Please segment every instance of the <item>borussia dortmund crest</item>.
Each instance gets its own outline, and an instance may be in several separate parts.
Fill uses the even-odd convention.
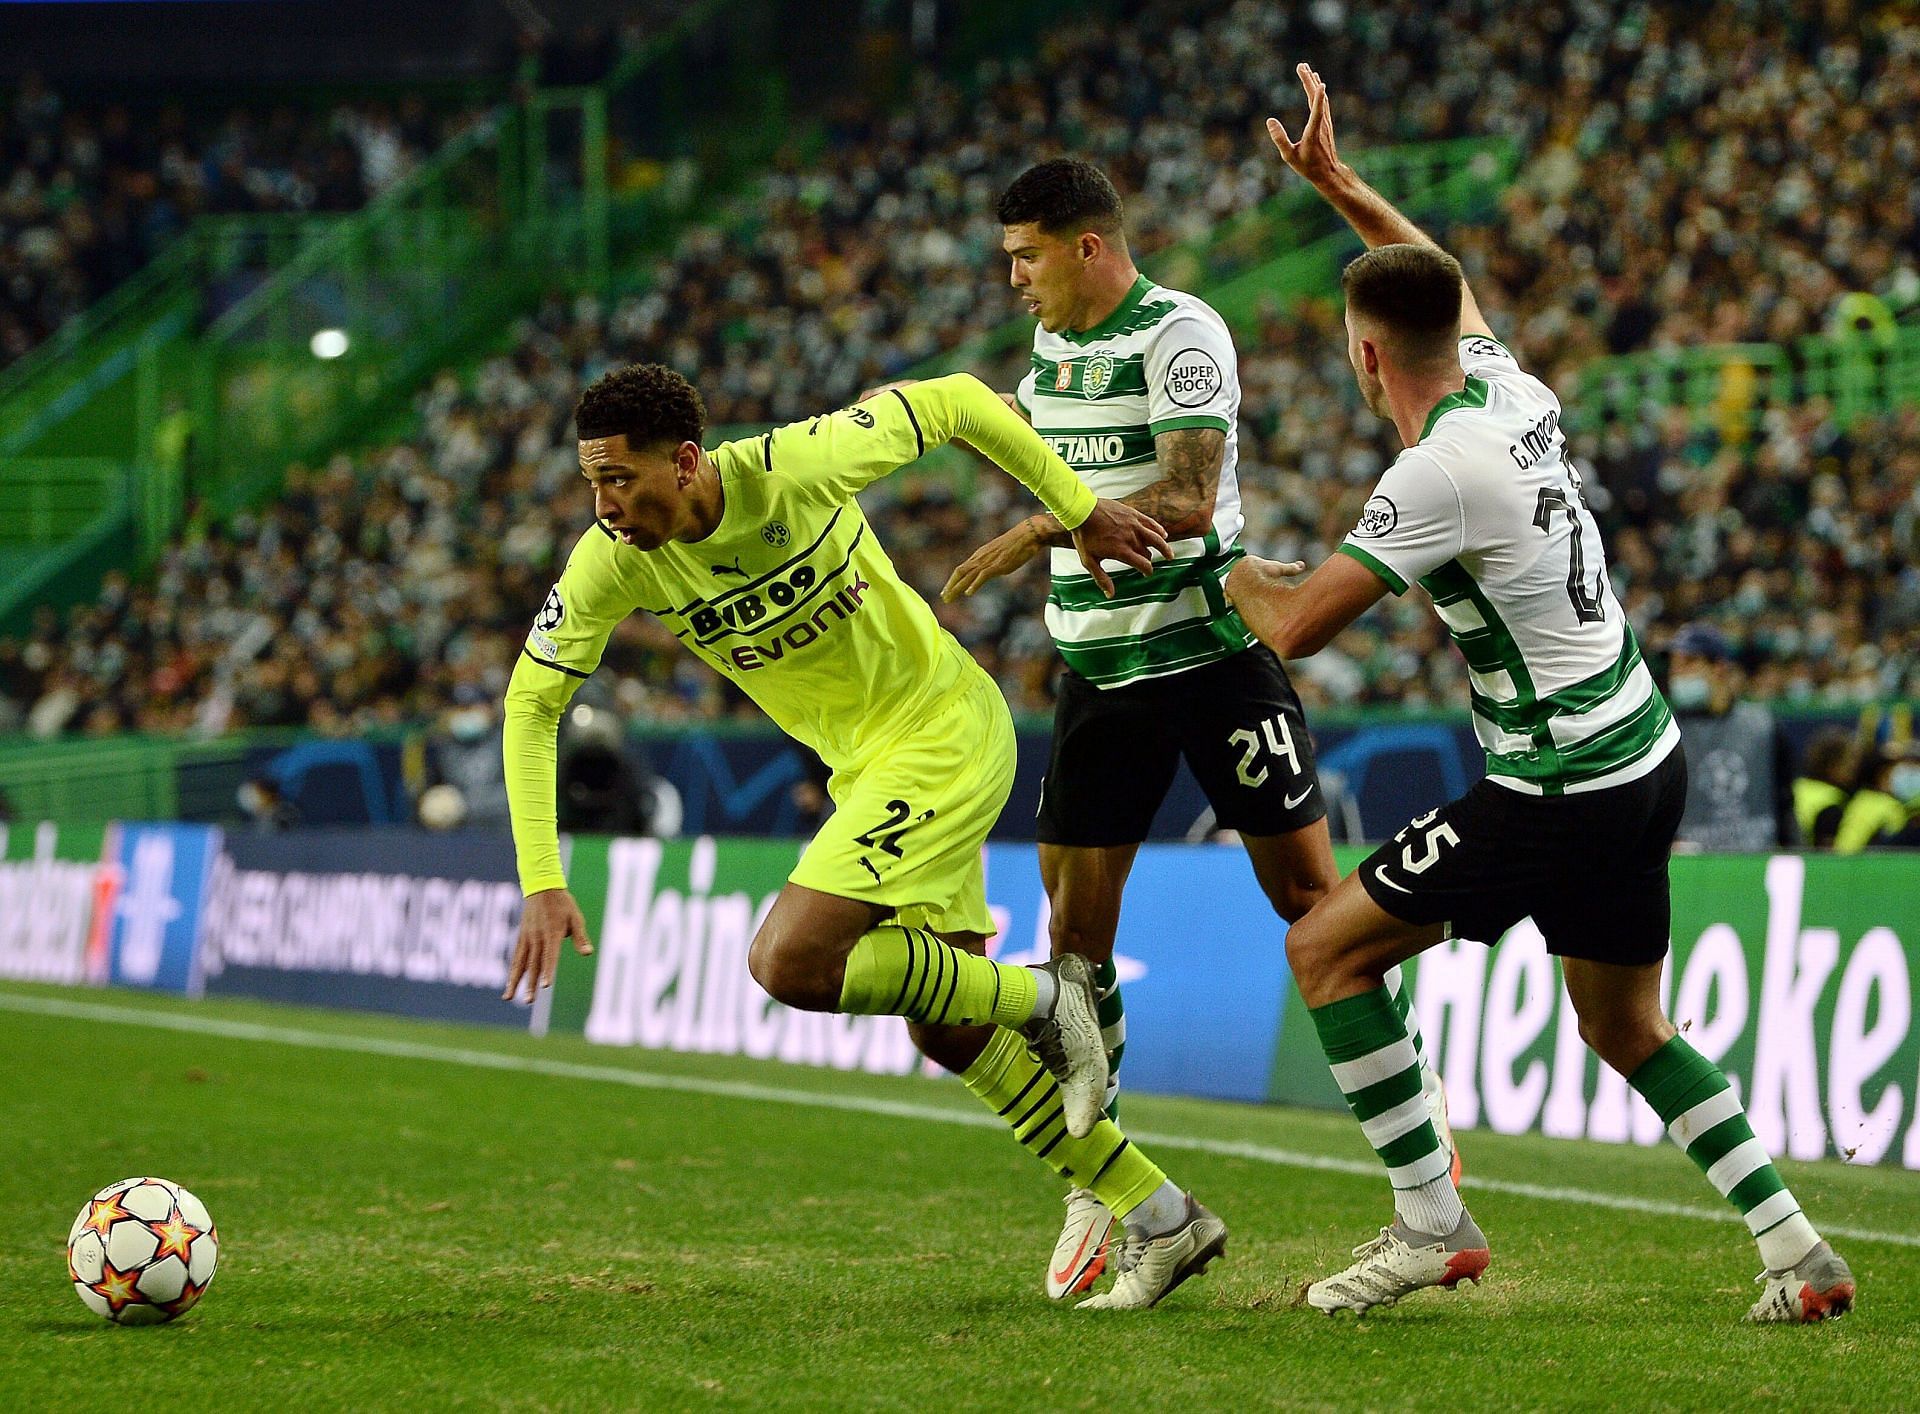
[[[1083,394],[1090,399],[1098,398],[1111,381],[1114,369],[1113,360],[1105,354],[1093,356],[1085,364],[1082,383]]]
[[[783,522],[773,521],[765,525],[762,530],[763,539],[771,546],[777,548],[787,545],[791,537],[789,528]]]

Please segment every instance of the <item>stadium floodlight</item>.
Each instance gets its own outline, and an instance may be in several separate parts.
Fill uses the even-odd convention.
[[[311,337],[310,348],[314,357],[328,361],[340,357],[348,351],[350,344],[348,336],[345,331],[337,328],[327,328],[316,331]]]

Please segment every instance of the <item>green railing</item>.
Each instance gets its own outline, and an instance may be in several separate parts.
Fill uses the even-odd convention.
[[[9,370],[0,411],[0,484],[35,511],[33,543],[43,550],[28,563],[10,556],[0,616],[62,584],[81,584],[66,561],[85,552],[95,572],[150,556],[181,525],[190,497],[230,511],[283,473],[289,462],[340,444],[478,333],[496,326],[544,285],[606,278],[604,96],[590,90],[539,95],[524,109],[503,110],[470,129],[364,209],[345,215],[204,218],[147,270],[102,302],[79,326]],[[540,119],[570,108],[589,140],[566,153],[578,171],[555,181]],[[86,479],[103,459],[120,468],[124,491],[105,509]],[[72,531],[65,558],[47,543],[47,529]],[[83,475],[60,466],[76,457],[94,469]],[[108,520],[119,529],[110,536],[94,533]]]
[[[128,467],[109,458],[11,458],[0,481],[0,549],[42,549],[71,540],[104,514],[127,504],[133,492]]]
[[[763,7],[756,44],[730,48],[724,74],[690,75],[687,47],[717,34],[735,40],[734,13],[757,9],[734,0],[699,0],[597,87],[540,91],[469,130],[361,211],[345,216],[203,218],[147,267],[42,348],[0,373],[0,479],[23,457],[106,457],[124,466],[137,492],[63,548],[40,545],[28,562],[9,552],[0,586],[0,619],[37,600],[63,597],[89,579],[70,562],[84,554],[93,574],[149,556],[179,526],[191,499],[225,512],[262,493],[291,465],[351,444],[398,411],[426,374],[470,355],[547,289],[603,289],[618,283],[616,233],[629,253],[658,245],[712,193],[712,176],[614,199],[610,174],[626,174],[634,154],[613,152],[608,103],[689,83],[699,100],[674,119],[730,178],[746,163],[762,164],[792,130],[775,72],[782,39],[776,7]],[[89,500],[79,493],[40,512],[40,523],[83,524]],[[38,470],[33,495],[58,498],[65,482]]]
[[[1679,411],[1692,426],[1711,428],[1732,442],[1751,439],[1768,410],[1818,400],[1828,404],[1842,427],[1920,401],[1920,328],[1905,326],[1876,331],[1850,331],[1802,339],[1792,346],[1769,344],[1709,345],[1670,350],[1651,350],[1600,359],[1583,369],[1568,409],[1569,425],[1587,431],[1608,422],[1640,423]]]
[[[343,443],[363,421],[414,386],[458,348],[529,300],[532,287],[562,272],[586,270],[591,244],[576,207],[547,203],[535,211],[526,191],[546,186],[542,162],[527,161],[528,134],[539,127],[518,110],[499,115],[457,139],[381,201],[354,215],[308,231],[285,260],[263,261],[250,288],[214,319],[192,347],[193,491],[223,513],[245,503],[295,461],[317,456]],[[604,161],[584,169],[574,191],[604,190]],[[543,113],[564,101],[542,94],[538,108]]]

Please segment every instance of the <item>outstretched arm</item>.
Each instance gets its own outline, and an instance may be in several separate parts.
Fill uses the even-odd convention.
[[[960,374],[930,381],[914,390],[915,405],[932,404],[935,433],[945,440],[962,439],[1028,487],[1071,534],[1071,545],[1104,595],[1111,598],[1114,586],[1101,561],[1114,560],[1142,573],[1151,573],[1153,556],[1168,557],[1167,535],[1156,518],[1126,503],[1097,497],[1009,404],[971,375]]]
[[[1305,568],[1301,562],[1281,564],[1249,556],[1236,563],[1226,579],[1225,590],[1230,603],[1254,635],[1284,660],[1314,655],[1384,595],[1389,586],[1363,564],[1336,553],[1297,586],[1287,581]]]
[[[1313,185],[1371,249],[1386,244],[1438,245],[1340,159],[1336,148],[1327,89],[1316,72],[1304,62],[1295,69],[1309,99],[1309,113],[1298,142],[1293,141],[1278,118],[1267,119],[1268,134],[1287,165]],[[1469,287],[1462,283],[1462,335],[1492,335]]]
[[[963,372],[889,390],[868,402],[768,434],[762,447],[767,472],[786,474],[821,495],[842,500],[936,446],[962,440],[1025,485],[1072,534],[1072,545],[1104,594],[1112,595],[1112,580],[1099,562],[1112,559],[1144,573],[1151,572],[1153,555],[1168,555],[1165,533],[1152,518],[1119,502],[1098,498],[1012,407],[976,377]]]

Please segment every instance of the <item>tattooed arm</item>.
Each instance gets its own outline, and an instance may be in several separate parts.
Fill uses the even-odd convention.
[[[1214,427],[1166,430],[1155,437],[1156,459],[1162,478],[1119,499],[1162,523],[1170,540],[1203,534],[1211,523],[1225,451],[1225,434]],[[1048,514],[1037,514],[1024,523],[1024,529],[1042,545],[1071,549],[1072,537]]]
[[[1203,534],[1211,524],[1225,448],[1225,435],[1214,427],[1170,429],[1155,436],[1156,456],[1162,478],[1119,500],[1161,523],[1168,541]],[[1029,517],[979,548],[952,573],[941,595],[948,602],[969,596],[990,580],[1020,570],[1046,547],[1074,548],[1074,539],[1052,515],[1043,512]]]

